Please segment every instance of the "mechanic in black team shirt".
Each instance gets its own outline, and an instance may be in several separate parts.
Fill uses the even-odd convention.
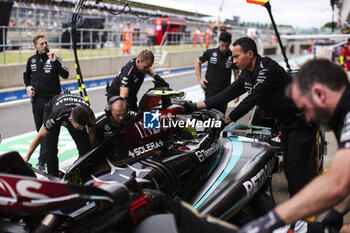
[[[269,57],[261,57],[257,52],[256,43],[251,38],[243,37],[234,42],[232,51],[233,61],[241,71],[238,79],[222,92],[204,101],[193,104],[186,103],[188,110],[191,111],[198,109],[211,108],[224,104],[248,91],[248,95],[225,119],[225,123],[235,122],[243,116],[256,105],[266,112],[272,115],[272,117],[278,120],[281,125],[283,150],[285,155],[284,166],[285,174],[288,181],[288,186],[291,197],[297,192],[308,182],[307,175],[308,162],[312,153],[316,136],[316,129],[305,121],[303,116],[299,111],[291,99],[286,97],[284,92],[286,86],[290,83],[291,78],[281,66]]]
[[[68,78],[69,74],[67,67],[63,64],[62,60],[52,52],[49,51],[46,37],[43,35],[36,35],[33,39],[33,44],[36,50],[36,54],[30,57],[27,62],[25,70],[23,74],[23,79],[28,96],[32,99],[32,108],[36,129],[38,132],[43,123],[44,105],[54,96],[61,93],[61,89],[59,77],[60,76],[66,80]],[[46,150],[46,143],[43,139],[41,146],[38,167],[39,169],[43,169],[46,162],[47,151]]]
[[[46,137],[47,138],[48,154],[47,162],[48,168],[48,173],[55,176],[58,176],[58,159],[57,155],[58,151],[57,147],[60,130],[61,125],[66,127],[75,142],[80,155],[83,155],[93,147],[96,140],[95,117],[93,112],[86,101],[80,96],[72,94],[59,94],[54,97],[45,105],[44,122],[35,138],[34,139],[24,160],[27,163],[32,154],[39,144],[42,139]],[[86,126],[88,126],[89,131],[87,132]]]
[[[219,47],[214,48],[210,48],[204,51],[202,55],[197,59],[195,66],[196,73],[199,83],[201,87],[205,92],[205,99],[207,99],[222,91],[228,87],[231,83],[231,77],[233,66],[232,52],[229,48],[231,43],[231,34],[227,32],[222,32],[219,37]],[[205,78],[202,77],[201,70],[201,65],[206,62],[208,62]],[[219,106],[213,107],[225,114],[227,106],[227,103]],[[234,68],[235,78],[238,76],[239,70]]]
[[[342,218],[350,209],[350,102],[350,85],[347,75],[341,67],[326,59],[311,59],[302,65],[290,88],[287,88],[287,93],[291,96],[298,107],[304,111],[306,120],[319,123],[334,132],[337,142],[339,148],[335,155],[330,168],[327,172],[316,178],[312,181],[292,198],[280,204],[276,208],[257,220],[249,223],[239,232],[244,233],[255,232],[270,233],[276,228],[286,224],[291,224],[310,216],[320,214],[329,209],[322,221],[323,225],[326,229],[319,229],[316,232],[337,232],[341,229],[343,222]],[[308,232],[315,232],[308,228]]]
[[[105,113],[100,116],[96,119],[96,134],[97,144],[101,143],[104,140],[111,136],[119,130],[124,127],[126,122],[135,116],[135,112],[127,111],[127,107],[126,102],[124,98],[120,96],[114,96],[109,99],[108,105],[105,109]]]
[[[107,101],[113,96],[119,96],[124,97],[127,101],[128,106],[130,110],[137,112],[138,111],[137,102],[137,94],[144,80],[146,74],[150,75],[155,81],[156,85],[161,86],[165,86],[169,87],[169,84],[165,82],[165,80],[155,73],[151,67],[152,67],[154,60],[154,56],[152,52],[148,50],[143,50],[138,54],[137,58],[131,59],[126,65],[122,67],[119,73],[112,83],[108,90]]]

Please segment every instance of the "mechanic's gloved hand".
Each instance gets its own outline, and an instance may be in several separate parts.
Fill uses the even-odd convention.
[[[129,110],[127,113],[128,115],[132,117],[137,116],[137,112],[133,111],[134,110]]]
[[[243,226],[237,233],[249,233],[253,232],[266,233],[272,233],[274,229],[278,228],[286,224],[278,217],[274,210],[271,210],[265,215],[261,217],[256,220],[250,222]]]
[[[343,225],[343,214],[340,213],[336,210],[332,208],[326,213],[322,221],[321,222],[323,225],[332,227],[333,228],[339,232]]]
[[[222,121],[221,119],[221,124],[220,131],[221,131],[230,123],[226,123],[224,119]]]
[[[168,198],[165,194],[160,191],[152,189],[144,189],[143,191],[148,198],[150,202],[150,210],[156,212],[160,213],[159,212],[163,213],[167,211],[167,206]]]
[[[188,114],[194,112],[192,111],[197,111],[198,109],[197,104],[190,101],[186,101],[184,104],[185,109],[185,113]]]
[[[162,78],[158,75],[155,75],[154,78],[154,82],[153,80],[155,87],[169,87],[169,84]]]

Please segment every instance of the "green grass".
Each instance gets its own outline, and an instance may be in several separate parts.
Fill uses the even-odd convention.
[[[0,53],[0,64],[24,63],[28,60],[28,58],[34,54],[34,50],[21,50],[21,54],[19,50],[8,50],[8,51]],[[121,48],[109,47],[111,48],[96,49],[92,49],[88,48],[84,49],[78,48],[77,49],[78,58],[83,58],[103,56],[114,56],[123,55],[123,50]],[[169,45],[165,47],[164,46],[163,51],[172,51],[203,50],[206,48],[198,46],[194,47],[191,45]],[[50,49],[53,51],[59,56],[63,59],[74,59],[74,54],[72,50],[66,49]],[[137,55],[142,49],[147,49],[155,51],[161,48],[158,46],[151,47],[143,46],[134,46],[131,50],[131,54]]]

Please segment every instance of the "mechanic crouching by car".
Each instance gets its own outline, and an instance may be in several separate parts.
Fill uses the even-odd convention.
[[[342,217],[350,210],[350,101],[350,86],[347,75],[342,68],[326,59],[312,59],[302,65],[290,88],[287,89],[287,93],[291,96],[298,107],[305,111],[305,116],[308,121],[320,123],[334,132],[338,145],[338,150],[335,155],[331,167],[327,172],[316,178],[312,181],[292,198],[281,204],[264,216],[244,226],[240,233],[255,232],[260,232],[267,233],[282,225],[295,223],[297,221],[313,215],[320,214],[325,210],[329,210],[322,221],[326,230],[319,230],[316,232],[337,232],[341,229],[343,222]]]
[[[314,161],[310,159],[315,144],[316,132],[316,128],[306,122],[303,115],[297,108],[291,99],[286,97],[284,92],[286,86],[290,83],[291,78],[281,66],[269,57],[261,57],[257,52],[257,47],[255,42],[250,38],[244,37],[233,42],[232,54],[234,63],[241,72],[237,80],[223,91],[212,97],[202,102],[194,103],[185,103],[189,112],[198,109],[210,109],[228,102],[247,92],[248,96],[225,118],[225,123],[235,122],[246,114],[256,105],[276,119],[281,125],[283,150],[284,154],[284,169],[288,184],[290,196],[292,196],[305,186],[308,181],[307,172],[309,161]]]
[[[148,50],[142,50],[136,58],[132,59],[125,65],[121,69],[119,73],[112,83],[107,92],[107,102],[113,96],[120,96],[126,99],[129,109],[136,112],[138,111],[137,102],[137,94],[144,80],[146,74],[150,75],[155,81],[156,86],[165,86],[169,87],[169,84],[162,78],[153,71],[152,66],[154,62],[154,56],[152,52]]]
[[[100,116],[96,119],[96,138],[97,142],[96,145],[100,144],[104,140],[110,137],[116,133],[125,126],[126,122],[127,122],[137,113],[130,111],[128,111],[126,102],[124,98],[120,96],[114,96],[109,99],[108,105],[105,109],[105,113]]]
[[[55,176],[58,176],[58,169],[59,167],[57,154],[59,153],[57,148],[60,130],[61,125],[66,127],[76,144],[79,154],[79,156],[84,154],[94,147],[95,137],[96,137],[95,126],[95,116],[88,103],[81,96],[70,94],[59,94],[54,97],[45,105],[44,116],[44,122],[35,138],[31,144],[28,152],[24,159],[25,162],[27,162],[43,138],[47,138],[48,156],[47,161],[48,173]],[[88,126],[89,131],[87,132],[86,126]]]

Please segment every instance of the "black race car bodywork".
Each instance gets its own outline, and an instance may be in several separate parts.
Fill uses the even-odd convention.
[[[103,142],[99,146],[76,161],[67,171],[61,183],[37,180],[20,158],[18,154],[14,152],[0,156],[0,160],[7,159],[6,166],[0,170],[11,174],[0,174],[0,184],[6,189],[0,189],[0,205],[4,211],[2,224],[7,221],[7,211],[23,216],[39,211],[44,212],[58,210],[53,215],[65,216],[56,229],[80,229],[84,223],[95,216],[105,214],[102,210],[96,207],[96,200],[90,197],[94,194],[112,199],[117,197],[110,194],[100,193],[93,186],[105,184],[99,187],[105,188],[116,184],[118,188],[134,178],[139,188],[137,198],[130,198],[138,203],[137,207],[143,207],[145,203],[140,190],[147,189],[159,190],[169,198],[179,198],[191,204],[199,211],[225,220],[229,220],[239,225],[267,211],[273,204],[273,198],[267,195],[269,189],[270,179],[278,159],[275,153],[266,141],[270,134],[269,128],[261,128],[253,129],[238,125],[230,125],[223,129],[221,122],[223,115],[215,110],[196,111],[188,115],[185,114],[184,101],[179,97],[180,93],[161,90],[151,90],[143,98],[140,103],[140,113],[130,120],[122,130]],[[149,111],[160,114],[161,127],[157,129],[145,129],[144,114]],[[32,187],[39,187],[26,192],[18,188],[18,183],[29,179],[28,184]],[[41,208],[28,204],[37,201],[41,202]],[[17,197],[7,202],[1,202],[2,198]],[[56,188],[66,191],[58,192],[51,192]],[[44,187],[51,186],[50,191],[43,188]],[[84,202],[79,199],[85,195]],[[25,200],[25,202],[19,201],[18,197]],[[263,200],[263,205],[257,205]]]

